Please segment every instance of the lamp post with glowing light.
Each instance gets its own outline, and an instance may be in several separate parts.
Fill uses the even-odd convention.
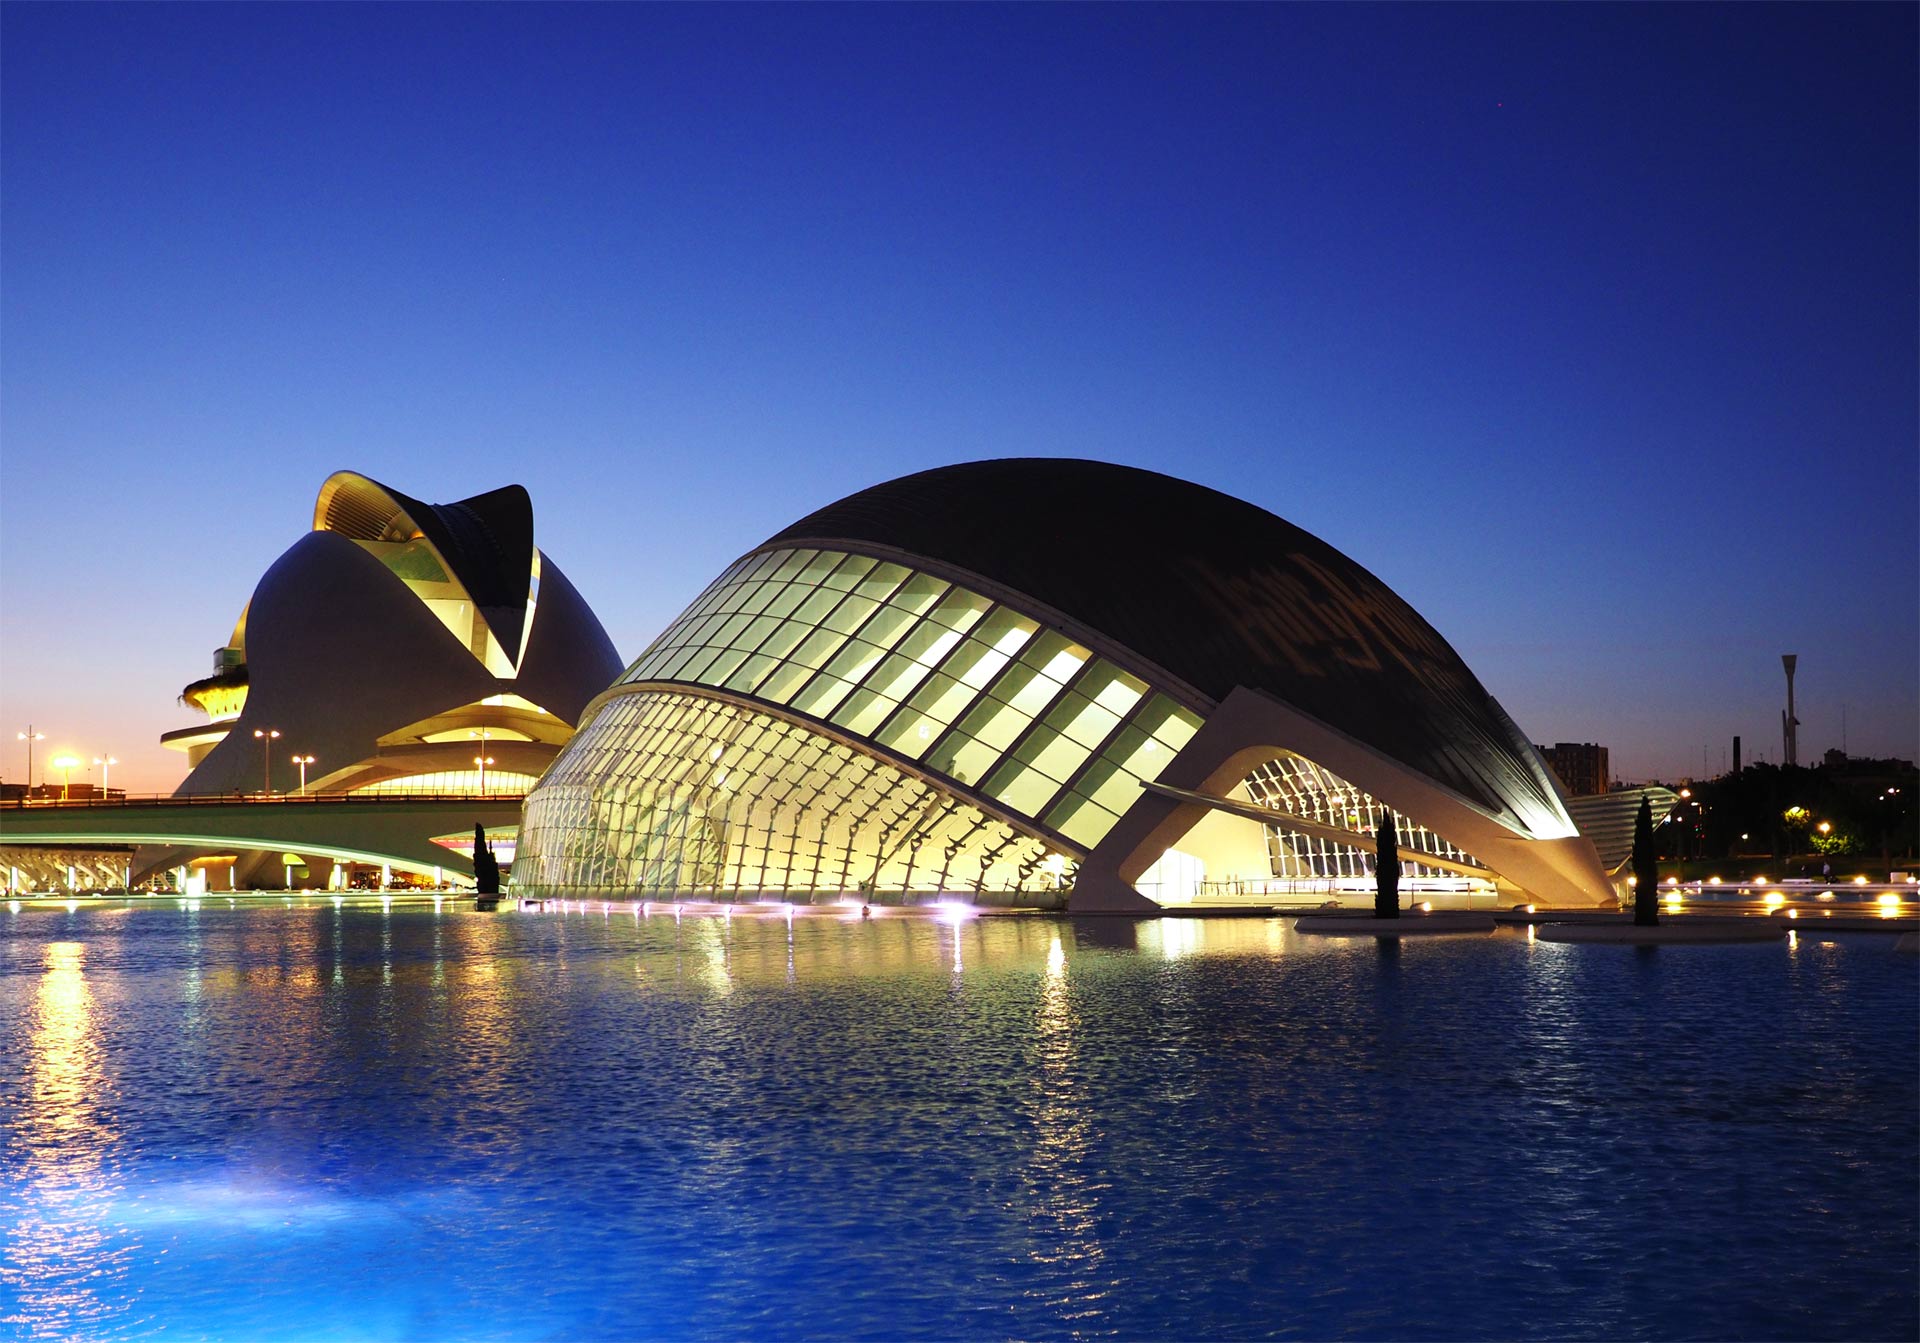
[[[51,763],[54,767],[61,770],[63,775],[62,796],[62,802],[68,801],[71,769],[77,766],[81,763],[78,758],[70,755],[61,755],[53,759]]]
[[[478,789],[479,795],[483,797],[486,795],[486,768],[494,763],[492,756],[475,756],[474,761],[479,770]]]
[[[17,733],[17,739],[27,742],[27,782],[28,796],[32,796],[33,778],[33,758],[34,742],[45,740],[46,734],[36,731],[31,723],[24,731]]]
[[[93,764],[101,767],[102,774],[101,789],[101,794],[104,799],[108,791],[108,784],[111,767],[118,763],[117,759],[109,755],[104,757],[93,757]]]
[[[281,737],[282,733],[277,729],[258,729],[253,730],[253,736],[261,741],[263,754],[263,797],[271,796],[270,771],[270,758],[271,742]]]
[[[291,760],[298,766],[300,779],[299,784],[299,796],[306,796],[306,772],[309,765],[315,762],[316,758],[310,754],[306,755],[295,754]]]

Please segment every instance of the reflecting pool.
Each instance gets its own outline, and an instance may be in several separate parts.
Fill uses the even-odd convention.
[[[207,903],[0,912],[0,1318],[12,1338],[426,1338],[1914,1338],[1920,1189],[1920,976],[1887,936],[1797,934],[1789,944],[1657,949],[1548,945],[1516,932],[1391,944],[1297,937],[1286,920],[1098,920],[701,916],[600,904],[517,914],[296,905],[230,909]]]

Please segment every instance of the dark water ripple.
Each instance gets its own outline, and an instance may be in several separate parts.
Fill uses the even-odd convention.
[[[1519,933],[1394,948],[1297,938],[1276,920],[1122,922],[635,918],[627,910],[526,917],[330,908],[25,912],[0,923],[0,1321],[15,1338],[1433,1338],[1911,1339],[1920,1333],[1920,1004],[1914,963],[1877,936],[1799,936],[1793,945],[1635,950],[1532,943]]]

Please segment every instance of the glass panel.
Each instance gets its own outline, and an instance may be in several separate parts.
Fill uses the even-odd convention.
[[[753,616],[742,612],[730,616],[718,629],[714,636],[706,641],[717,646],[732,646],[737,636],[754,620]]]
[[[1077,689],[1119,717],[1125,717],[1139,701],[1147,689],[1144,683],[1100,659],[1094,663],[1087,677]]]
[[[761,654],[756,654],[747,658],[742,664],[725,682],[727,688],[744,693],[753,693],[760,681],[776,664],[774,658]]]
[[[790,616],[808,594],[809,590],[798,585],[789,585],[779,589],[765,608],[765,614],[782,618]]]
[[[797,621],[790,620],[784,622],[754,650],[776,659],[786,657],[800,641],[812,631],[810,626]]]
[[[932,609],[928,618],[951,629],[964,633],[976,624],[991,604],[987,599],[959,588],[949,588]]]
[[[1177,706],[1166,695],[1156,694],[1148,701],[1147,707],[1134,719],[1135,724],[1160,739],[1163,744],[1177,749],[1184,746],[1198,728],[1198,718]]]
[[[1089,657],[1089,653],[1055,631],[1049,630],[1041,632],[1022,653],[1019,660],[1062,686],[1069,681]]]
[[[928,767],[941,771],[963,784],[974,784],[994,765],[1002,753],[1000,749],[960,733],[952,732],[942,739],[938,750],[927,757]]]
[[[858,682],[880,661],[883,655],[881,650],[860,639],[849,639],[823,669],[830,674],[849,681]]]
[[[1032,758],[1033,767],[1056,781],[1065,781],[1083,764],[1091,753],[1091,748],[1065,737],[1042,733],[1042,736],[1050,737]]]
[[[894,702],[869,689],[860,689],[847,698],[831,716],[831,721],[861,736],[869,735],[895,706]]]
[[[928,666],[938,666],[960,641],[961,634],[929,620],[914,628],[899,645],[900,652]]]
[[[860,637],[884,649],[890,648],[915,622],[915,618],[911,613],[892,606],[884,606],[879,609],[859,631]]]
[[[1031,720],[1014,708],[983,697],[966,715],[956,730],[986,742],[998,752],[1005,752]]]
[[[734,642],[735,646],[750,650],[756,650],[769,634],[781,624],[780,620],[770,615],[760,615],[752,619]]]
[[[821,666],[845,643],[845,636],[831,629],[815,629],[787,659],[813,670]]]
[[[979,627],[971,632],[972,637],[990,645],[997,651],[1009,657],[1021,650],[1038,628],[1035,622],[1008,608],[1002,607],[996,609],[980,623]]]
[[[1100,745],[1120,722],[1119,718],[1104,708],[1076,693],[1070,693],[1047,715],[1046,722],[1049,727],[1091,748]]]
[[[781,665],[764,680],[755,692],[761,698],[775,703],[784,704],[789,696],[797,690],[812,674],[812,669],[802,664],[789,662]]]
[[[890,599],[890,605],[910,612],[916,615],[924,614],[949,587],[947,583],[930,575],[917,573],[906,580]]]
[[[884,602],[910,571],[900,565],[888,562],[879,562],[859,583],[856,590],[862,595],[876,602]]]
[[[1095,847],[1105,836],[1117,819],[1114,814],[1074,794],[1069,794],[1050,811],[1045,823],[1068,838],[1088,848]]]
[[[818,588],[843,558],[842,554],[837,552],[813,552],[792,581],[806,588]]]
[[[987,794],[1000,800],[1014,810],[1027,815],[1039,815],[1060,788],[1059,783],[1030,768],[1023,768],[1016,762],[1009,762],[995,771],[984,788]]]
[[[823,621],[824,625],[843,634],[852,634],[877,608],[876,603],[856,594],[848,594]]]
[[[697,655],[708,656],[708,650],[701,648],[682,648],[664,663],[655,675],[654,679],[668,680],[674,679],[679,669],[683,667]]]
[[[884,727],[876,739],[901,755],[917,759],[931,746],[934,736],[944,726],[927,715],[909,707],[901,710]]]
[[[818,553],[809,549],[799,549],[782,553],[782,558],[778,568],[771,576],[784,581],[792,581],[809,561]]]
[[[723,650],[707,667],[703,668],[698,679],[705,684],[714,685],[723,683],[746,659],[748,655],[746,649],[735,648]]]
[[[983,689],[1009,661],[1009,654],[1000,651],[985,643],[969,638],[942,663],[942,670],[958,678],[976,690]]]
[[[908,702],[909,707],[943,726],[950,724],[972,699],[975,693],[971,688],[942,673],[935,673],[929,676]]]
[[[883,658],[867,679],[867,684],[885,698],[894,703],[904,700],[928,673],[928,668],[895,652]]]
[[[801,712],[825,718],[854,687],[849,683],[823,674],[814,678],[792,702],[792,707]]]
[[[795,611],[793,618],[808,624],[817,626],[825,616],[839,601],[841,594],[831,589],[824,588],[811,592]]]
[[[751,614],[757,614],[763,612],[768,604],[781,589],[782,585],[773,582],[761,581],[754,584],[746,601],[742,603],[740,609]]]
[[[847,554],[834,571],[824,581],[825,586],[836,591],[845,592],[852,590],[859,580],[872,569],[876,562],[868,557]]]

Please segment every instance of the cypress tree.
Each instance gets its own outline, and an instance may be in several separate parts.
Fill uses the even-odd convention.
[[[500,876],[498,864],[481,824],[475,824],[475,844],[473,857],[476,891],[479,896],[498,896],[500,889]]]
[[[1635,825],[1631,861],[1635,882],[1634,907],[1634,925],[1650,927],[1658,925],[1658,869],[1654,845],[1652,816],[1648,798],[1643,794]]]
[[[1398,887],[1401,868],[1397,847],[1397,839],[1391,812],[1383,808],[1381,819],[1376,834],[1376,894],[1374,917],[1379,918],[1400,918]]]

